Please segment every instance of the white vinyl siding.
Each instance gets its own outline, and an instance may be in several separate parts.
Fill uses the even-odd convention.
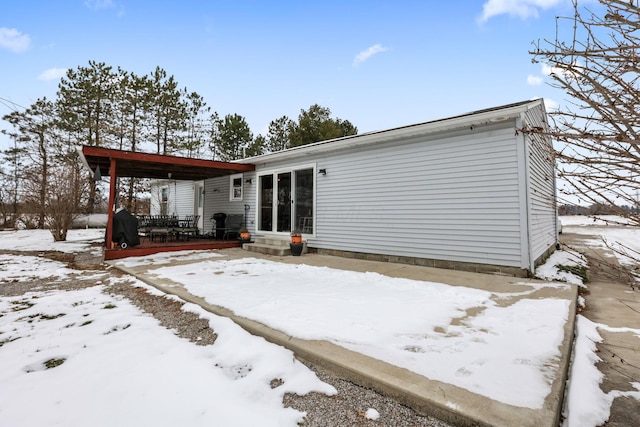
[[[168,192],[166,215],[175,215],[182,216],[194,214],[194,183],[190,181],[162,180],[151,181],[151,206],[150,213],[153,215],[161,214],[161,208],[162,188],[166,188]]]
[[[150,215],[157,215],[161,213],[162,195],[162,187],[167,186],[164,182],[156,180],[150,182]],[[168,192],[168,186],[167,189]]]
[[[230,176],[226,176],[205,180],[204,226],[207,233],[211,230],[213,224],[210,219],[214,213],[222,212],[226,214],[246,214],[247,227],[252,234],[254,233],[255,199],[257,181],[256,183],[255,173],[242,173],[243,199],[239,201],[230,201]],[[250,209],[245,212],[245,205],[249,205]],[[245,182],[251,178],[251,183]]]
[[[173,210],[168,212],[168,214],[172,214],[181,217],[194,214],[194,181],[173,181],[173,190],[175,193],[175,202],[173,206]]]
[[[517,158],[513,124],[489,125],[482,129],[471,129],[439,137],[433,136],[401,142],[373,145],[356,150],[315,157],[305,157],[305,161],[316,161],[318,169],[327,168],[327,176],[317,175],[317,238],[309,240],[312,247],[349,251],[521,267],[519,191]]]
[[[478,264],[485,264],[534,270],[534,263],[556,243],[555,165],[549,137],[532,135],[525,130],[548,128],[543,100],[534,100],[389,130],[325,141],[244,160],[255,165],[257,174],[278,170],[289,170],[301,164],[315,164],[317,171],[326,169],[326,174],[316,174],[316,209],[314,235],[308,237],[308,246],[313,248],[436,260]],[[244,201],[252,206],[248,218],[256,218],[256,183],[246,187]],[[210,212],[236,209],[227,202]]]
[[[527,134],[529,184],[528,182],[529,204],[529,212],[530,242],[532,261],[536,260],[557,242],[556,201],[556,194],[554,160],[554,154],[550,138],[539,134]],[[547,126],[541,109],[534,109],[525,113],[528,128],[534,127],[543,128]]]
[[[176,198],[174,182],[167,180],[156,180],[151,182],[150,188],[151,192],[150,211],[151,215],[158,215],[163,214],[162,204],[166,204],[166,208],[164,214],[174,214],[176,203]],[[163,203],[163,192],[166,192],[167,197],[166,199],[166,203]]]

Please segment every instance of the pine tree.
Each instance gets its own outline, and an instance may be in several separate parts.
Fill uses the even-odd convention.
[[[204,148],[208,146],[207,139],[209,134],[208,130],[209,126],[207,118],[210,112],[210,107],[208,107],[203,97],[196,92],[188,92],[185,87],[183,94],[183,98],[186,108],[186,132],[184,136],[176,147],[181,153],[188,157],[202,157]]]
[[[173,76],[167,77],[167,72],[158,66],[149,77],[151,87],[150,94],[150,139],[156,143],[156,153],[161,154],[168,154],[171,150],[172,141],[176,139],[178,133],[183,131],[186,127],[186,106],[179,89],[178,85]]]
[[[67,142],[67,151],[74,152],[77,145],[102,146],[109,147],[113,145],[113,141],[108,139],[108,135],[113,135],[113,100],[118,78],[112,71],[112,67],[105,64],[89,61],[89,67],[80,67],[76,70],[71,69],[67,71],[66,77],[61,79],[57,95],[57,103],[59,110],[58,123],[61,129],[66,131],[70,138]],[[95,182],[90,181],[90,191],[87,209],[89,213],[94,213],[96,190]]]
[[[291,147],[291,133],[294,126],[294,122],[286,116],[283,116],[270,122],[266,139],[266,150],[269,152],[277,152]]]
[[[250,149],[256,150],[252,146],[253,140],[253,136],[248,124],[243,116],[236,114],[228,114],[221,120],[219,119],[216,124],[216,130],[214,133],[214,141],[219,159],[225,161],[229,161],[244,158],[247,150]]]
[[[357,128],[348,121],[344,121],[340,119],[331,119],[331,110],[314,103],[308,110],[301,110],[299,115],[297,124],[292,125],[290,133],[290,145],[292,147],[309,144],[316,142],[357,134]]]

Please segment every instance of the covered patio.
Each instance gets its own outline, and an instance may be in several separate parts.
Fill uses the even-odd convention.
[[[189,181],[197,181],[239,173],[253,171],[254,165],[163,155],[135,152],[88,146],[82,146],[78,151],[84,164],[91,172],[96,180],[109,176],[109,182],[108,219],[106,229],[106,244],[104,256],[106,260],[118,259],[133,256],[141,256],[164,252],[191,250],[219,249],[241,246],[238,240],[195,239],[167,241],[153,241],[147,238],[141,240],[140,245],[123,249],[113,242],[113,218],[116,207],[116,184],[119,177],[184,180]]]

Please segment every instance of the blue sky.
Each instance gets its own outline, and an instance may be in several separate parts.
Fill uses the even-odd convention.
[[[66,69],[87,65],[90,59],[145,76],[159,66],[176,78],[180,86],[203,95],[208,105],[222,116],[233,112],[244,116],[255,134],[265,133],[269,122],[285,114],[295,120],[300,111],[315,103],[331,109],[333,116],[352,121],[361,133],[431,120],[542,96],[552,105],[563,104],[564,94],[549,87],[541,65],[531,63],[532,41],[555,36],[555,15],[571,15],[569,0],[337,1],[267,1],[69,0],[61,1],[27,0],[3,2],[0,14],[0,116],[16,108],[5,99],[25,108],[41,97],[55,98],[58,82]],[[0,148],[6,148],[8,140],[0,134]]]

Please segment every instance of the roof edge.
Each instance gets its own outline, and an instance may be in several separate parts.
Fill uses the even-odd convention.
[[[237,160],[238,163],[256,164],[267,160],[271,161],[284,159],[301,155],[331,151],[398,138],[409,137],[415,135],[434,133],[476,124],[491,122],[498,122],[514,118],[522,113],[540,105],[544,108],[544,102],[542,98],[530,100],[479,110],[445,118],[383,130],[369,132],[361,134],[327,140],[253,157]]]

